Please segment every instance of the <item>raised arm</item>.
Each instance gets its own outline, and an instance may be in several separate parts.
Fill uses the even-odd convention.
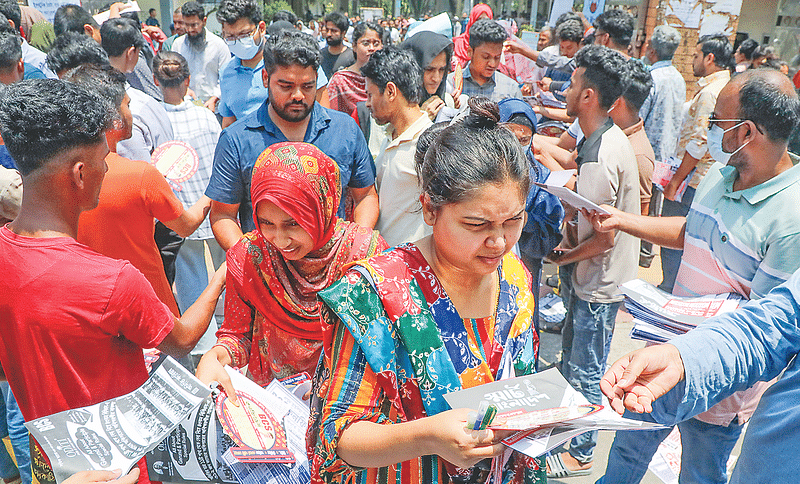
[[[217,301],[225,286],[225,281],[227,266],[224,262],[213,276],[211,281],[192,306],[187,309],[180,318],[175,318],[174,326],[172,330],[165,338],[158,347],[159,350],[173,357],[182,357],[189,353],[195,346],[207,329],[215,310]]]
[[[584,212],[584,216],[590,220],[596,232],[604,232],[619,230],[662,247],[677,249],[683,249],[686,224],[686,217],[652,217],[623,212],[607,205],[601,205],[611,215]]]

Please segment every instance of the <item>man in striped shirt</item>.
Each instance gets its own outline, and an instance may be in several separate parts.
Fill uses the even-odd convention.
[[[673,293],[683,296],[735,292],[747,298],[758,299],[788,279],[800,266],[800,212],[794,209],[800,194],[800,158],[787,152],[788,139],[800,121],[800,102],[789,79],[778,71],[758,70],[739,75],[722,88],[709,123],[708,150],[717,161],[699,184],[687,217],[646,217],[624,213],[605,206],[612,216],[593,215],[595,230],[621,230],[659,245],[684,250]],[[762,382],[734,394],[698,416],[679,424],[683,447],[691,450],[682,456],[681,482],[727,482],[726,463],[744,425],[755,410],[761,395],[770,384]],[[660,431],[618,434],[609,454],[606,482],[640,482],[658,445],[671,429]]]

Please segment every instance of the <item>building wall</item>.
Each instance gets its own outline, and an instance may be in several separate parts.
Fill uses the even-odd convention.
[[[667,19],[668,8],[670,1],[677,3],[681,0],[649,0],[647,15],[645,22],[645,30],[646,38],[650,37],[656,26],[668,23],[675,27],[682,34],[681,44],[677,50],[673,59],[673,64],[683,76],[687,83],[687,100],[692,98],[699,88],[697,84],[698,78],[694,76],[692,67],[693,53],[699,38],[700,28],[677,27],[673,18]],[[728,27],[732,32],[729,38],[733,44],[740,16],[731,16]],[[775,0],[743,0],[748,3],[757,4],[764,1],[777,1]]]
[[[749,34],[749,36],[761,44],[765,35],[770,36],[771,41],[774,33],[778,0],[743,0],[738,27],[738,31]]]

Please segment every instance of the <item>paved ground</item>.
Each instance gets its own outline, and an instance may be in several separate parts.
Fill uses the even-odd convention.
[[[595,450],[595,459],[591,474],[587,476],[559,479],[548,479],[549,483],[578,484],[592,484],[603,475],[606,467],[608,454],[615,432],[605,431],[600,431],[598,440],[598,444]],[[644,346],[643,342],[633,340],[628,336],[632,327],[631,316],[621,310],[617,317],[611,348],[609,362],[613,362],[622,356]],[[542,332],[540,344],[540,365],[543,363],[548,364],[556,361],[561,350],[561,336]],[[660,258],[656,256],[650,268],[646,269],[640,267],[638,277],[656,285],[661,282],[661,275]],[[641,484],[660,484],[662,481],[648,470]],[[556,272],[555,266],[545,264],[543,280]],[[732,454],[739,455],[741,439]]]

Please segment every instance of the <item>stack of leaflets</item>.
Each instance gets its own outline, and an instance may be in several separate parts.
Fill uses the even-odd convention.
[[[729,293],[692,297],[682,297],[671,295],[640,279],[635,279],[619,286],[625,297],[625,306],[634,319],[634,326],[630,334],[631,338],[656,343],[663,343],[694,328],[708,318],[735,310],[743,303],[743,298],[735,293]]]
[[[305,435],[309,414],[308,404],[300,398],[309,390],[310,378],[306,372],[279,381],[275,379],[264,389],[234,369],[226,367],[238,397],[238,405],[232,405],[223,391],[214,398],[210,395],[169,436],[146,456],[150,480],[175,483],[209,482],[246,484],[253,483],[284,484],[309,482],[310,478],[308,461],[305,450]]]
[[[502,442],[510,447],[532,457],[538,457],[580,434],[594,430],[641,430],[663,428],[657,424],[622,417],[612,410],[601,405],[591,405],[583,395],[570,386],[557,369],[553,368],[540,373],[498,381],[447,394],[445,398],[451,408],[467,408],[478,409],[482,400],[494,405],[498,412],[488,428],[521,430]]]

